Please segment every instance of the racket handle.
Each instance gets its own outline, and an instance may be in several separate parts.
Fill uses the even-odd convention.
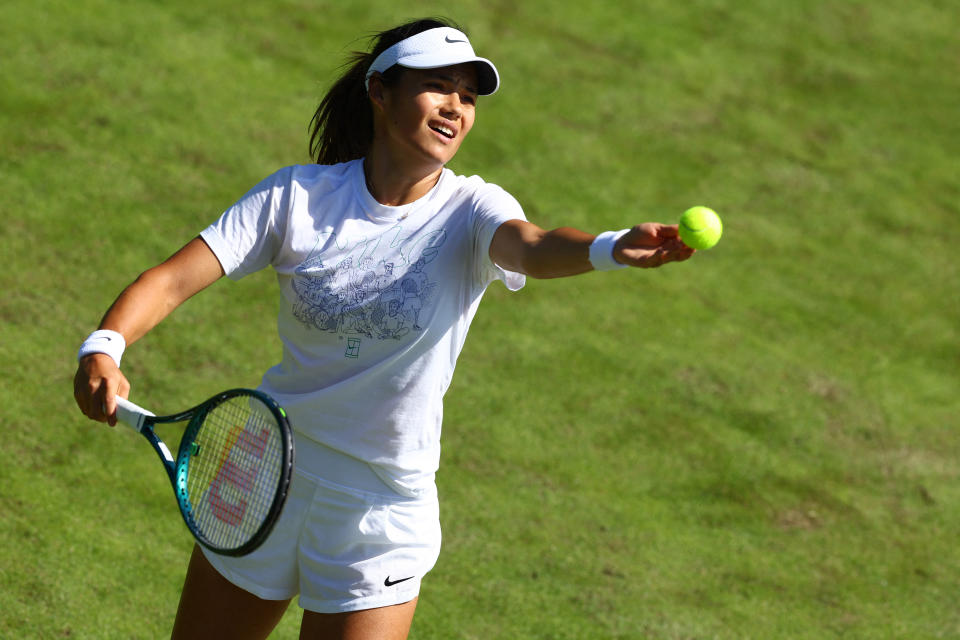
[[[126,424],[139,433],[142,431],[143,425],[146,418],[155,416],[155,414],[121,397],[117,396],[115,399],[117,403],[117,409],[116,413],[118,420]]]

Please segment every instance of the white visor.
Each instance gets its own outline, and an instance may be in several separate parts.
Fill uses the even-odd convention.
[[[432,69],[470,62],[475,63],[478,79],[478,95],[488,95],[493,93],[499,88],[499,75],[493,63],[486,59],[477,57],[466,35],[460,31],[449,27],[440,27],[424,31],[399,42],[390,47],[377,56],[366,74],[365,85],[369,90],[369,79],[376,72],[382,73],[394,65],[398,65],[413,69]]]

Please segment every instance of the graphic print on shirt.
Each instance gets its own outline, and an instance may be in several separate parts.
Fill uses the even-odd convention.
[[[332,233],[321,234],[318,238],[316,251],[295,269],[292,285],[297,297],[292,314],[307,327],[336,334],[349,340],[344,357],[359,358],[360,337],[382,340],[400,339],[412,332],[422,332],[420,321],[431,302],[438,283],[431,280],[426,268],[437,256],[446,239],[445,231],[441,229],[420,235],[404,236],[402,225],[396,225],[387,234],[370,238],[341,238]]]

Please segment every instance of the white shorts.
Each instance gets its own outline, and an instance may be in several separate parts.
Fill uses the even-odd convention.
[[[433,568],[439,554],[441,538],[437,492],[414,498],[399,495],[383,482],[367,464],[296,434],[296,468],[283,513],[267,540],[255,551],[243,557],[220,556],[203,548],[206,558],[228,581],[265,600],[286,600],[299,593],[301,608],[322,613],[336,613],[400,604],[418,597],[422,577]]]

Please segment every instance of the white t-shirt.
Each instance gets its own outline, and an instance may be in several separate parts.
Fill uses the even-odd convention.
[[[499,269],[487,253],[495,231],[504,220],[525,219],[519,203],[500,187],[444,169],[437,185],[418,201],[398,207],[381,206],[366,190],[362,159],[332,166],[312,165],[286,167],[262,181],[200,234],[233,280],[271,265],[276,271],[282,296],[277,327],[283,344],[283,360],[266,372],[260,387],[282,403],[298,433],[366,462],[397,490],[413,495],[430,490],[439,464],[442,400],[483,292],[497,278],[513,291],[525,285],[524,275]]]

